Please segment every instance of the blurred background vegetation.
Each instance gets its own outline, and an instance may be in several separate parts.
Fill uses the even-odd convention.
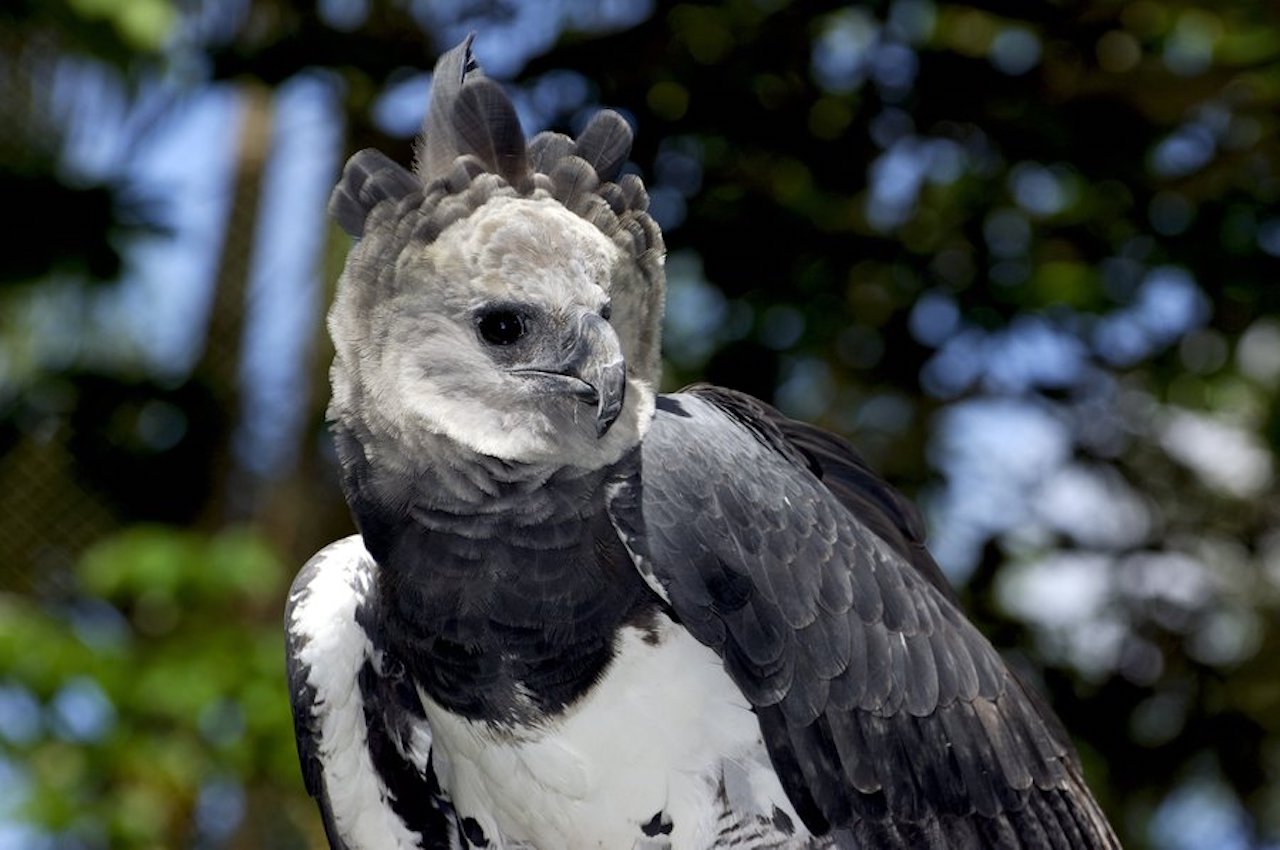
[[[0,848],[319,848],[319,826],[296,769],[283,675],[280,612],[290,575],[319,546],[350,531],[323,422],[329,349],[321,320],[348,241],[324,220],[323,203],[346,154],[373,145],[407,163],[435,56],[473,29],[486,70],[513,85],[526,130],[579,128],[598,103],[620,108],[639,129],[634,164],[647,180],[669,245],[668,387],[703,378],[747,390],[851,437],[882,472],[926,506],[937,554],[994,642],[1046,691],[1076,737],[1094,787],[1130,848],[1280,848],[1280,531],[1275,462],[1280,440],[1280,14],[1268,0],[1132,0],[657,3],[644,0],[217,2],[161,0],[18,0],[0,14],[0,192],[6,248],[0,256]]]

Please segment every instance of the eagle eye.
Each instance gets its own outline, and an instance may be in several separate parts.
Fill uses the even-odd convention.
[[[522,315],[510,309],[496,309],[480,314],[478,321],[478,329],[481,336],[487,343],[494,345],[509,345],[514,343],[526,334],[526,322]]]

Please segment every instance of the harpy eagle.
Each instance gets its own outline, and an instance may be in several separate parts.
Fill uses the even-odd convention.
[[[526,142],[509,99],[476,65],[468,40],[440,58],[414,171],[368,149],[351,157],[329,204],[338,223],[355,238],[328,321],[336,348],[330,412],[347,499],[360,532],[323,549],[297,575],[286,610],[288,673],[301,767],[332,847],[353,850],[480,847],[561,850],[583,848],[1112,848],[1120,846],[1085,784],[1068,738],[1048,708],[1016,678],[965,616],[923,543],[920,516],[841,439],[734,391],[706,386],[658,396],[664,245],[637,175],[620,173],[633,137],[617,113],[600,111],[576,139],[545,132]]]

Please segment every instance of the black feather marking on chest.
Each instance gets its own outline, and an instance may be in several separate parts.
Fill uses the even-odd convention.
[[[450,827],[454,820],[453,806],[441,788],[430,762],[422,774],[403,757],[395,742],[407,738],[410,730],[396,727],[410,717],[423,718],[421,704],[416,694],[407,689],[403,671],[378,671],[373,662],[367,660],[358,673],[358,682],[364,707],[368,751],[374,768],[389,792],[387,802],[406,826],[421,836],[423,850],[450,850]]]
[[[645,836],[651,838],[663,835],[670,835],[674,828],[674,824],[669,815],[664,811],[660,811],[655,813],[649,821],[641,825],[641,830]]]
[[[414,495],[402,497],[384,481],[371,482],[374,471],[359,460],[347,467],[347,495],[368,549],[380,565],[374,641],[404,663],[410,679],[445,709],[470,719],[522,724],[556,715],[593,687],[613,658],[616,632],[624,625],[648,627],[660,602],[646,587],[604,511],[604,483],[620,473],[609,469],[571,477],[553,475],[535,488],[526,480],[488,482],[485,500],[471,504],[439,498],[432,504]],[[427,473],[399,485],[413,494],[437,492]]]
[[[470,817],[462,818],[462,836],[465,842],[464,846],[471,848],[487,848],[490,843],[481,826],[474,818]]]

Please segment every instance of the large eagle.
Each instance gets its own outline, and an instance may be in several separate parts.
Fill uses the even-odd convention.
[[[920,516],[841,439],[731,390],[702,386],[658,396],[664,248],[639,177],[621,172],[633,136],[617,113],[600,111],[576,139],[545,132],[527,141],[505,92],[479,72],[468,40],[439,59],[415,169],[409,171],[372,149],[352,156],[330,201],[331,214],[355,238],[328,322],[336,348],[331,411],[346,496],[360,532],[319,552],[296,577],[286,611],[289,682],[302,769],[332,847],[353,850],[480,847],[535,848],[1115,848],[1118,842],[1085,784],[1068,738],[1049,711],[968,621],[923,543]]]

